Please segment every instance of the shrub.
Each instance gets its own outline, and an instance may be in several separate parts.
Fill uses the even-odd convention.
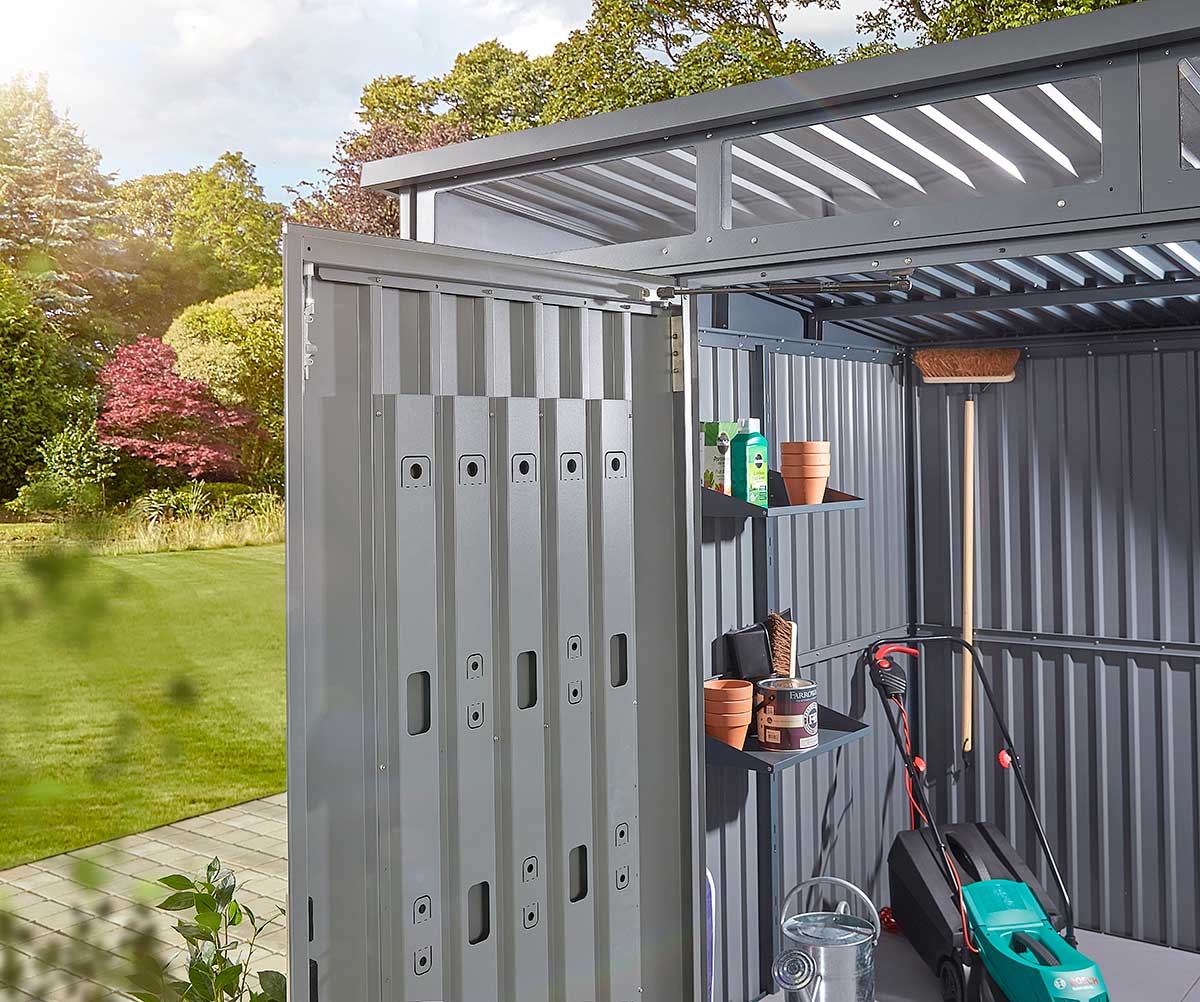
[[[240,468],[237,444],[254,426],[247,412],[220,404],[200,380],[183,378],[174,371],[175,351],[162,341],[147,337],[120,348],[98,376],[104,397],[97,427],[101,440],[132,455],[142,457],[163,468],[178,471],[192,477],[236,471]]]
[[[284,915],[283,910],[263,919],[236,898],[238,885],[234,874],[215,857],[196,878],[174,873],[158,881],[173,892],[158,907],[182,915],[175,927],[187,946],[186,979],[169,979],[160,991],[136,991],[131,994],[141,1002],[173,1002],[178,999],[200,1002],[287,1002],[286,977],[279,972],[263,971],[257,974],[257,989],[252,982],[254,953],[258,937]]]
[[[11,509],[27,515],[62,512],[91,513],[103,510],[106,506],[106,484],[115,474],[117,451],[100,442],[93,419],[85,417],[72,420],[60,431],[43,442],[39,449],[43,468],[29,473],[27,483],[19,489],[15,500],[8,504]]]
[[[283,375],[284,361],[282,289],[262,286],[190,306],[172,323],[163,340],[177,352],[176,370],[183,376],[206,382],[219,402],[229,407],[246,407],[254,410],[261,435],[243,439],[239,458],[256,486],[281,486],[283,470]]]
[[[63,344],[34,303],[17,273],[0,263],[0,499],[11,498],[24,480],[26,470],[37,461],[39,444],[59,430],[69,405],[69,391],[64,388],[66,375],[62,360]]]

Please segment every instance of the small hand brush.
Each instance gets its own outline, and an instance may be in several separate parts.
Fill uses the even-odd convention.
[[[770,645],[772,671],[776,676],[793,677],[796,658],[796,645],[797,635],[796,624],[773,612],[768,615],[765,624]]]

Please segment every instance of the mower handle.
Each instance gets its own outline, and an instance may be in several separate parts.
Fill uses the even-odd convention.
[[[872,658],[877,662],[893,653],[901,653],[909,655],[915,658],[920,658],[919,651],[915,648],[898,643],[886,643],[873,652]]]

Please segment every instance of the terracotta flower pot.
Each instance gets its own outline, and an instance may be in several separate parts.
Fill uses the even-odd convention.
[[[790,502],[794,505],[802,505],[819,504],[823,502],[828,482],[827,472],[824,476],[808,477],[784,477]]]
[[[706,704],[705,711],[705,718],[714,720],[723,723],[729,723],[753,716],[753,702],[748,702],[744,704]]]
[[[744,709],[739,709],[737,713],[715,713],[708,709],[704,710],[704,724],[717,724],[728,727],[732,727],[741,724],[748,724],[754,717],[754,706],[749,706]]]
[[[706,707],[710,704],[735,704],[754,701],[754,686],[752,682],[739,679],[709,679],[704,682],[704,695]]]
[[[828,477],[831,467],[829,463],[806,463],[788,464],[784,463],[780,471],[784,477],[799,478],[817,477],[821,476]]]
[[[749,729],[749,723],[733,726],[727,726],[712,724],[706,721],[705,730],[708,735],[739,750],[743,749]]]
[[[785,456],[794,455],[827,455],[831,453],[830,443],[826,441],[806,441],[802,442],[784,442],[780,444],[781,455]]]

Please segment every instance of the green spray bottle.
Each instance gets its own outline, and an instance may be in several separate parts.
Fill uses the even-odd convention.
[[[759,430],[759,422],[756,418],[739,420],[739,431],[730,444],[730,452],[732,471],[732,492],[735,497],[764,508],[768,506],[768,442]]]

